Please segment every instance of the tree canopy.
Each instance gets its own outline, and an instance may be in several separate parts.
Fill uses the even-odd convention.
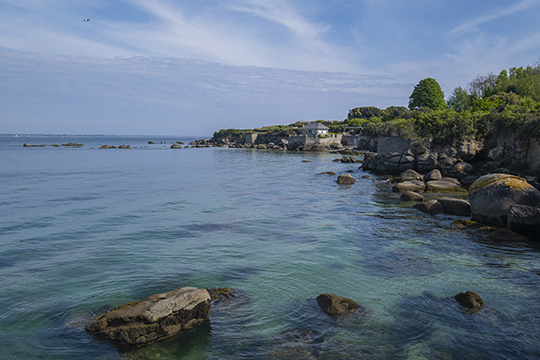
[[[444,98],[444,94],[440,86],[436,80],[432,78],[426,78],[419,81],[409,98],[409,109],[413,110],[414,109],[427,108],[435,110],[442,109],[446,108],[446,103]]]

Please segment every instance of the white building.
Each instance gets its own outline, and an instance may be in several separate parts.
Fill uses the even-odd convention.
[[[313,136],[320,135],[328,135],[328,130],[330,130],[331,129],[319,122],[313,122],[301,128],[302,134],[303,135],[309,135]]]

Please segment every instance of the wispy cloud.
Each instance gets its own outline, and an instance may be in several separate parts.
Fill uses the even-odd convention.
[[[450,35],[455,36],[463,35],[464,34],[479,31],[478,26],[485,23],[507,16],[514,13],[526,10],[536,5],[540,4],[540,0],[524,0],[508,7],[502,8],[488,14],[481,16],[475,18],[462,23],[454,28],[450,31]]]
[[[54,13],[35,1],[25,0],[18,5],[11,5],[9,10],[0,15],[0,48],[19,51],[35,51],[50,54],[62,54],[96,56],[152,56],[197,58],[227,64],[264,66],[308,70],[351,71],[356,72],[360,70],[353,51],[343,46],[337,46],[323,38],[330,25],[317,21],[309,20],[303,13],[303,8],[293,6],[292,1],[234,0],[229,2],[175,3],[163,0],[125,0],[121,2],[127,10],[136,9],[146,15],[144,21],[127,20],[120,16],[115,19],[108,16],[108,3],[99,3],[90,7],[79,3],[80,9],[70,3],[56,2]],[[90,22],[82,24],[82,17],[92,17]]]

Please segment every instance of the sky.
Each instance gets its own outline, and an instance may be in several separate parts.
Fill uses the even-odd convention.
[[[313,120],[345,120],[350,109],[362,106],[407,106],[409,97],[419,80],[429,77],[437,79],[447,98],[458,85],[464,88],[479,74],[496,73],[511,67],[532,65],[540,60],[540,0],[494,0],[488,1],[460,0],[99,0],[0,0],[0,134],[91,134],[211,136],[214,131],[225,128],[251,128]]]

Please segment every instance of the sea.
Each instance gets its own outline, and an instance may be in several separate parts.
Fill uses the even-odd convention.
[[[171,149],[171,144],[180,141],[187,145],[193,138],[178,136],[142,136],[0,135],[0,359],[489,359],[540,359],[540,243],[493,241],[480,232],[457,229],[450,224],[460,217],[425,214],[398,200],[400,195],[392,192],[388,178],[361,171],[359,163],[348,164],[332,161],[342,155],[323,152],[300,152],[212,147]],[[214,303],[209,320],[193,330],[147,346],[132,347],[95,337],[84,330],[96,317],[117,306],[185,286],[211,289],[225,286],[236,290],[234,298]],[[361,315],[331,317],[321,310],[315,298],[326,292],[349,298],[366,309]],[[483,310],[470,314],[453,297],[465,291],[476,291],[486,304]],[[337,185],[337,175],[320,174],[328,171],[351,174],[358,181],[353,185]],[[103,145],[130,145],[131,149],[98,149]],[[68,142],[80,143],[79,147],[61,146]],[[24,147],[24,143],[46,147]]]

